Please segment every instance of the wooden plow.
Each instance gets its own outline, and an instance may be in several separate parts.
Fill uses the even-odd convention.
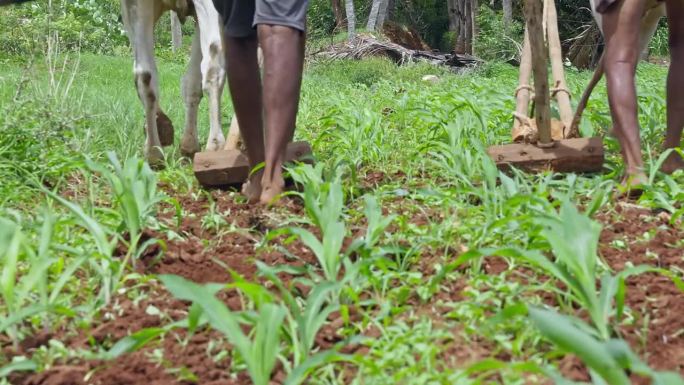
[[[540,0],[525,0],[525,17],[526,21],[525,38],[520,64],[519,85],[515,92],[516,104],[512,134],[513,144],[489,147],[488,152],[500,169],[508,169],[514,167],[530,172],[538,172],[548,170],[559,172],[597,172],[602,170],[604,159],[603,143],[601,137],[580,138],[576,129],[573,129],[573,113],[570,101],[570,95],[565,80],[560,40],[558,31],[557,14],[554,0],[543,0],[543,8]],[[560,119],[552,118],[550,104],[552,97],[556,99]],[[550,60],[554,88],[549,88],[548,65]],[[533,75],[534,87],[530,86],[530,79]],[[529,113],[531,101],[533,114]]]

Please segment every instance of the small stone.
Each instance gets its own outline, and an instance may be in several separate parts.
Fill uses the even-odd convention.
[[[424,77],[423,75],[422,81],[432,83],[436,83],[440,80],[438,76],[434,75],[425,75]]]

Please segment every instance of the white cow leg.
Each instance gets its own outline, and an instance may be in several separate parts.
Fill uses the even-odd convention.
[[[186,123],[181,144],[181,153],[185,156],[192,157],[195,153],[200,151],[197,126],[199,104],[203,96],[201,67],[202,55],[200,44],[200,38],[198,33],[195,33],[192,44],[192,51],[189,66],[185,75],[182,80],[182,92],[186,110]]]
[[[224,59],[222,49],[220,18],[211,0],[195,0],[195,6],[201,42],[202,59],[201,68],[203,90],[208,94],[210,119],[210,131],[207,146],[207,151],[216,151],[224,148],[225,140],[221,125],[221,98],[225,82]]]
[[[145,156],[149,163],[153,165],[163,164],[164,157],[157,128],[158,101],[159,91],[157,70],[154,58],[154,46],[153,29],[155,21],[154,10],[147,2],[140,0],[122,0],[122,9],[124,21],[134,52],[134,73],[137,92],[144,107],[146,124],[145,125],[146,133]]]
[[[225,146],[225,150],[240,150],[241,137],[238,120],[236,115],[234,113],[231,123],[227,137]]]

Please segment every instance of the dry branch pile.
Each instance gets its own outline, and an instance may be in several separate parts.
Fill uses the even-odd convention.
[[[431,51],[409,49],[397,44],[387,41],[380,40],[374,36],[367,34],[360,34],[352,41],[333,45],[315,54],[316,57],[332,59],[360,59],[368,57],[386,57],[392,60],[399,65],[421,61],[430,63],[434,65],[443,65],[451,67],[468,67],[475,66],[483,61],[470,55],[460,54],[444,54]]]

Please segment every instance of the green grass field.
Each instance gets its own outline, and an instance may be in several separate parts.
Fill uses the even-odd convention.
[[[614,197],[622,168],[616,141],[605,133],[610,121],[603,84],[595,92],[581,128],[584,135],[605,135],[607,172],[593,176],[501,174],[485,154],[486,146],[509,142],[518,69],[505,64],[490,64],[458,74],[426,65],[397,66],[383,59],[307,63],[296,137],[313,143],[317,166],[295,166],[289,171],[301,188],[282,208],[249,207],[235,191],[205,191],[196,184],[189,162],[180,159],[177,146],[168,149],[168,166],[155,174],[142,161],[143,113],[134,88],[131,58],[56,53],[30,61],[11,58],[0,60],[0,306],[0,383],[29,384],[197,383],[202,384],[514,384],[591,382],[595,384],[684,384],[683,250],[684,172],[668,177],[657,172],[665,121],[664,88],[666,68],[645,63],[638,70],[642,132],[651,185],[639,200],[621,201]],[[176,145],[180,140],[184,114],[179,81],[185,69],[183,58],[159,59],[162,107],[176,125]],[[567,69],[572,96],[579,96],[590,74]],[[205,101],[200,112],[200,143],[205,141],[208,127]],[[230,123],[232,108],[227,94],[224,100],[224,127]],[[421,82],[426,73],[440,76],[437,84]]]

